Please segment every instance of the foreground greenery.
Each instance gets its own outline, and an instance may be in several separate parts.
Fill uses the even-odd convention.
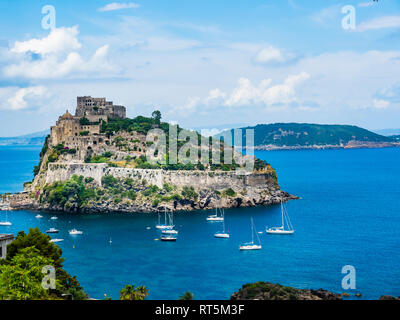
[[[16,238],[12,243],[8,245],[6,258],[0,262],[0,299],[5,300],[41,300],[64,299],[68,297],[78,300],[83,300],[87,299],[87,295],[83,290],[76,278],[69,275],[63,268],[62,250],[56,245],[50,242],[50,237],[40,232],[39,228],[31,229],[27,235],[23,231],[19,232]],[[56,275],[56,288],[45,290],[42,286],[42,280],[45,275],[42,272],[42,268],[46,266],[54,266]]]
[[[134,285],[126,285],[120,292],[120,300],[145,300],[149,294],[147,288],[144,286],[135,287]]]

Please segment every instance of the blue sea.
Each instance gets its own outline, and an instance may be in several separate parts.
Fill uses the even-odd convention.
[[[126,284],[145,285],[150,293],[149,299],[177,299],[179,295],[188,290],[194,293],[196,299],[227,299],[245,283],[260,281],[267,281],[300,288],[326,289],[340,293],[346,291],[341,288],[343,265],[353,265],[356,271],[356,290],[346,290],[354,297],[354,293],[361,293],[363,299],[375,299],[384,294],[400,296],[400,148],[380,149],[326,150],[256,152],[257,157],[268,161],[276,169],[282,189],[302,198],[287,203],[287,208],[296,231],[293,236],[279,236],[260,234],[263,249],[255,252],[239,252],[238,245],[251,239],[250,218],[253,216],[257,231],[264,231],[266,226],[274,226],[280,223],[280,206],[226,210],[226,227],[231,235],[231,239],[214,239],[213,234],[220,229],[221,224],[205,222],[209,212],[179,213],[175,215],[175,222],[180,233],[176,243],[167,243],[155,241],[160,237],[154,227],[158,216],[151,214],[119,214],[85,215],[57,214],[58,220],[49,220],[53,213],[42,213],[43,219],[35,219],[36,212],[24,211],[8,213],[8,218],[14,224],[10,227],[0,227],[0,233],[12,233],[38,226],[43,232],[53,226],[61,231],[57,236],[66,240],[59,244],[66,259],[64,266],[69,273],[76,276],[87,293],[94,298],[102,299],[105,293],[115,299],[119,299],[119,291]],[[38,161],[40,147],[0,147],[0,193],[21,191],[23,182],[32,180],[32,168]],[[73,227],[85,232],[82,236],[71,237],[67,231]],[[0,219],[5,219],[5,212],[0,212]]]

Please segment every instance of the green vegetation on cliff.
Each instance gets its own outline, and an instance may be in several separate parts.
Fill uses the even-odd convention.
[[[155,207],[162,203],[167,203],[173,201],[196,201],[199,195],[193,187],[186,186],[182,188],[164,183],[163,188],[160,188],[155,185],[150,185],[144,180],[135,180],[131,178],[117,178],[108,174],[102,178],[102,186],[97,186],[92,178],[85,178],[81,176],[74,175],[72,178],[66,181],[59,181],[45,186],[42,193],[39,197],[39,203],[47,203],[53,206],[69,210],[78,210],[87,206],[89,207],[95,204],[110,203],[118,204],[123,203],[130,205],[136,201],[139,203],[150,203]]]

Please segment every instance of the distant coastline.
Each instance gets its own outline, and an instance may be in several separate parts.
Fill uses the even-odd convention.
[[[14,137],[0,137],[0,146],[41,146],[44,144],[46,137],[49,133],[49,129],[44,131],[38,132],[26,135]]]
[[[318,150],[341,149],[363,149],[386,148],[391,148],[400,147],[400,142],[386,143],[361,143],[351,143],[344,145],[315,145],[305,146],[299,145],[291,146],[265,145],[257,146],[253,148],[254,150],[267,151],[290,150]]]

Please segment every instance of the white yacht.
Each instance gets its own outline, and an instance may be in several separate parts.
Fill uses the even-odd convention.
[[[50,228],[50,229],[45,232],[48,233],[57,233],[60,231],[54,228]]]
[[[38,219],[43,218],[43,216],[39,214],[34,217]]]
[[[161,224],[161,220],[160,213],[158,213],[158,223],[156,226],[156,228],[161,230],[165,230],[169,229],[170,230],[174,228],[173,221],[173,215],[172,213],[168,213],[168,224],[167,221],[167,213],[165,208],[164,215],[164,224]]]
[[[168,234],[177,235],[178,233],[178,231],[173,229],[165,229],[167,230],[162,230],[162,234]]]
[[[55,216],[54,216],[49,219],[53,220],[57,220],[59,218]]]
[[[168,242],[175,242],[177,241],[177,237],[170,235],[168,235],[164,236],[164,235],[160,237],[161,241]]]
[[[225,218],[223,221],[223,230],[220,232],[215,233],[214,236],[216,238],[225,238],[225,239],[230,237],[229,233],[225,231]],[[222,216],[224,219],[224,213],[223,211]]]
[[[224,211],[222,210],[220,210],[221,214],[219,217],[218,212],[218,208],[216,208],[216,213],[215,215],[211,215],[206,218],[207,221],[218,222],[220,222],[224,221]]]
[[[240,246],[239,248],[241,251],[250,250],[258,250],[262,249],[261,243],[257,232],[255,230],[254,221],[253,223],[253,218],[251,218],[251,224],[252,236],[252,240],[250,243],[246,243]],[[258,244],[257,245],[254,241],[254,234],[256,235],[258,242]]]
[[[289,235],[294,233],[294,229],[289,216],[287,212],[285,205],[284,207],[282,200],[281,202],[281,210],[282,226],[278,227],[275,227],[267,228],[266,231],[267,234]]]
[[[69,234],[72,235],[81,235],[84,233],[81,231],[76,230],[78,229],[71,229],[73,230],[69,230]]]
[[[12,224],[12,223],[8,221],[8,214],[6,210],[6,220],[2,222],[0,222],[0,226],[11,226]]]

